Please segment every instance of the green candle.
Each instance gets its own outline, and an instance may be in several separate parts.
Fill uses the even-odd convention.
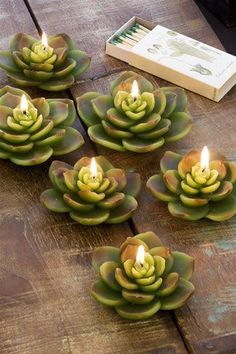
[[[141,183],[139,174],[135,173],[127,173],[123,170],[115,167],[106,159],[102,155],[95,158],[84,157],[75,163],[74,167],[61,161],[53,161],[49,170],[49,175],[53,185],[52,189],[48,189],[42,193],[41,198],[42,203],[49,209],[55,212],[63,213],[69,213],[71,218],[81,224],[88,225],[95,225],[103,223],[120,223],[127,220],[138,206],[136,198],[140,191]]]
[[[202,218],[207,218],[214,221],[223,221],[229,219],[236,214],[236,198],[233,192],[236,181],[236,164],[227,160],[222,156],[218,154],[214,154],[210,162],[208,148],[205,146],[201,153],[196,150],[190,151],[185,157],[167,150],[160,162],[161,173],[151,176],[147,183],[147,186],[153,196],[159,200],[167,202],[169,211],[173,216],[189,220],[198,220]]]
[[[120,151],[130,151],[141,153],[152,151],[162,146],[165,142],[178,140],[185,136],[190,131],[192,124],[191,116],[186,112],[187,102],[187,97],[183,89],[175,87],[164,87],[162,88],[154,87],[152,83],[141,75],[131,71],[121,73],[111,85],[111,93],[107,95],[91,92],[89,92],[77,98],[77,106],[81,118],[88,127],[88,134],[93,141],[108,148]]]
[[[81,74],[89,68],[90,60],[86,53],[77,49],[75,44],[70,37],[65,34],[60,34],[48,37],[43,33],[41,41],[23,33],[16,33],[11,41],[9,51],[0,51],[0,66],[7,74],[14,84],[21,86],[35,86],[50,91],[59,91],[70,87]]]
[[[173,310],[179,308],[187,301],[194,291],[194,287],[190,280],[193,272],[194,264],[193,258],[184,253],[180,252],[171,251],[168,247],[164,246],[158,236],[152,232],[146,232],[133,237],[129,237],[119,248],[107,246],[95,249],[92,263],[95,270],[98,274],[99,280],[93,284],[91,293],[97,301],[107,306],[114,307],[118,314],[123,317],[132,320],[143,320],[152,316],[160,310]]]
[[[71,127],[76,117],[76,113],[73,101],[66,99],[46,99],[42,97],[33,99],[28,94],[22,90],[8,86],[6,86],[0,90],[0,158],[9,160],[16,164],[26,166],[41,164],[47,160],[53,155],[63,155],[78,149],[84,142],[83,138],[77,130]]]

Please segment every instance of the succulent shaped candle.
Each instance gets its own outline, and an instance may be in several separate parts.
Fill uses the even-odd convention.
[[[172,142],[183,138],[190,130],[192,126],[192,120],[189,114],[186,112],[187,98],[183,88],[171,87],[154,88],[150,81],[132,71],[126,71],[119,76],[111,85],[111,94],[107,95],[101,94],[97,92],[88,92],[77,98],[77,104],[80,117],[89,128],[88,133],[90,137],[94,142],[118,151],[124,151],[129,150],[135,152],[142,153],[152,151],[160,147],[166,142]]]
[[[141,187],[141,182],[139,174],[135,173],[125,173],[123,169],[114,168],[110,162],[102,156],[91,158],[86,157],[82,158],[73,166],[63,162],[57,161],[53,161],[49,170],[49,176],[53,184],[53,188],[47,190],[42,193],[41,198],[42,203],[49,209],[56,212],[68,212],[71,218],[79,223],[86,225],[95,225],[103,223],[108,223],[112,224],[124,222],[129,218],[138,205],[136,199]]]
[[[193,258],[184,253],[174,251],[173,253],[169,248],[164,246],[158,236],[152,232],[146,232],[127,239],[119,248],[107,246],[96,249],[93,256],[93,267],[99,275],[99,280],[93,284],[91,292],[95,299],[101,303],[108,306],[114,307],[120,316],[132,320],[142,320],[150,317],[160,310],[173,310],[179,308],[187,301],[194,291],[194,287],[190,280],[193,272],[194,264]]]
[[[235,195],[236,187],[236,163],[227,160],[222,156],[216,153],[211,153],[211,160],[209,163],[209,153],[206,146],[201,152],[196,150],[191,151],[185,156],[169,151],[166,152],[160,162],[161,173],[152,176],[147,183],[147,187],[155,198],[168,203],[169,212],[176,217],[188,220],[198,220],[202,218],[207,218],[216,221],[223,221],[229,219],[236,214],[236,199]]]
[[[8,86],[0,89],[0,158],[10,160],[16,164],[25,166],[41,164],[50,158],[50,156],[64,155],[77,149],[84,143],[83,137],[78,131],[71,127],[76,117],[76,113],[73,101],[66,99],[51,99],[39,98],[31,99],[27,93],[19,89]]]
[[[76,78],[89,68],[90,59],[85,52],[78,50],[75,44],[69,36],[65,34],[58,34],[47,38],[44,32],[41,41],[23,33],[16,33],[11,41],[9,50],[0,51],[0,67],[6,71],[8,76],[14,84],[21,86],[36,86],[49,91],[59,91],[70,87],[74,83]]]

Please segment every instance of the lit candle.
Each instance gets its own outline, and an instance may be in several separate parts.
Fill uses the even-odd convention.
[[[96,179],[97,175],[97,166],[95,158],[92,158],[91,161],[90,169],[92,178],[95,179]]]
[[[135,101],[138,97],[139,95],[139,89],[138,84],[136,80],[134,80],[132,85],[131,94],[131,95]]]
[[[27,114],[28,112],[28,104],[27,99],[25,95],[26,94],[23,94],[21,100],[20,104],[20,108],[23,113],[23,114]]]
[[[136,257],[136,262],[142,266],[143,266],[144,262],[145,254],[144,246],[142,245],[141,244],[138,248],[137,254]]]
[[[207,147],[208,146],[204,146],[203,150],[202,148],[201,157],[200,164],[201,168],[203,171],[209,168],[209,151]]]
[[[48,41],[46,33],[43,31],[42,34],[42,39],[41,37],[42,46],[43,44],[45,51],[48,47]]]

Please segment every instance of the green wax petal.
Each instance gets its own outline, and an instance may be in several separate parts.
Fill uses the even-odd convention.
[[[66,126],[71,127],[74,122],[76,118],[76,110],[73,101],[69,99],[60,99],[58,100],[66,104],[68,109],[68,113],[66,119],[65,119],[62,124],[64,128]],[[47,100],[50,104],[50,102],[57,101],[57,99],[49,99]]]
[[[63,199],[63,195],[58,191],[54,189],[47,189],[41,194],[40,199],[40,200],[46,207],[47,208],[55,212],[64,213],[64,212],[68,212],[70,209],[65,203]]]
[[[91,291],[91,295],[99,302],[103,304],[108,306],[112,306],[112,307],[121,305],[125,303],[125,301],[120,293],[109,288],[102,280],[98,280],[97,282],[93,284]]]
[[[184,305],[185,303],[193,293],[194,292],[194,288],[193,284],[189,282],[189,281],[182,278],[180,278],[178,287],[177,287],[175,291],[168,296],[161,299],[161,310],[173,310],[178,308]]]
[[[177,95],[176,101],[176,105],[175,112],[181,112],[185,111],[186,107],[187,107],[187,103],[188,101],[187,96],[184,89],[179,87],[162,87],[161,89],[165,94],[171,92]]]
[[[178,195],[182,193],[181,183],[181,179],[179,175],[178,174],[177,170],[167,170],[163,176],[163,180],[166,186],[170,191],[171,192]]]
[[[35,133],[31,135],[30,140],[31,141],[35,141],[41,139],[47,135],[53,128],[54,126],[53,121],[49,120],[44,120],[41,127],[40,126],[40,130]]]
[[[36,98],[32,100],[32,103],[34,106],[38,111],[38,115],[42,114],[42,115],[44,119],[48,117],[50,110],[48,102],[45,98],[41,97],[42,98]]]
[[[15,51],[11,53],[12,56],[15,63],[19,68],[24,69],[30,68],[28,64],[25,63],[23,58],[21,52]],[[17,71],[19,71],[18,69]]]
[[[91,140],[101,145],[117,151],[125,151],[125,149],[119,139],[115,139],[108,136],[105,132],[101,124],[97,124],[97,125],[92,126],[88,129],[88,133]]]
[[[129,138],[133,136],[134,134],[128,131],[120,130],[110,123],[104,120],[102,121],[102,125],[104,129],[104,130],[108,135],[109,136],[113,138],[117,138],[120,139],[125,138]]]
[[[122,191],[125,187],[127,183],[127,180],[125,172],[123,169],[114,168],[109,170],[105,173],[105,176],[109,178],[113,178],[117,181],[118,185],[117,191]]]
[[[10,47],[11,51],[19,51],[21,52],[24,47],[30,48],[34,43],[38,41],[39,40],[37,40],[31,36],[24,33],[16,33],[12,38],[10,43]]]
[[[132,214],[136,209],[138,205],[137,201],[131,196],[125,196],[125,199],[123,203],[118,207],[110,211],[110,215],[108,220],[106,222],[110,224],[114,224],[123,222],[127,220]]]
[[[161,117],[160,115],[156,113],[152,113],[147,117],[143,118],[139,123],[134,125],[129,128],[130,131],[134,133],[143,133],[149,131],[151,131],[157,126],[161,119]]]
[[[120,252],[119,248],[114,247],[110,246],[105,246],[103,247],[99,247],[94,250],[93,255],[92,264],[94,269],[98,272],[99,272],[100,267],[103,263],[111,261],[116,262],[120,267]]]
[[[105,198],[105,194],[103,193],[98,193],[94,192],[87,190],[89,191],[79,191],[78,194],[81,199],[86,202],[96,203],[104,199]]]
[[[3,50],[5,51],[0,51],[0,68],[4,69],[5,70],[9,73],[16,73],[20,72],[20,70],[14,61],[10,51],[9,51]]]
[[[153,110],[153,112],[155,112],[159,114],[160,115],[162,115],[165,110],[167,101],[164,93],[161,89],[157,89],[154,91],[153,92],[155,100],[155,106]]]
[[[55,78],[48,80],[50,81],[45,82],[41,83],[43,82],[38,83],[38,87],[45,90],[50,91],[61,91],[69,88],[73,85],[75,80],[74,79],[73,75],[70,74],[63,78],[53,79]]]
[[[0,159],[8,159],[10,157],[11,153],[10,152],[6,152],[6,151],[0,149]]]
[[[113,96],[114,96],[113,92],[118,85],[127,79],[131,77],[135,77],[137,74],[135,72],[129,71],[125,71],[119,75],[113,82],[112,80],[111,87],[111,91]]]
[[[31,166],[40,164],[48,160],[51,156],[53,152],[52,148],[51,148],[47,146],[39,147],[35,148],[29,152],[21,155],[19,154],[14,154],[14,153],[10,156],[10,160],[16,164],[18,165],[27,166]]]
[[[191,197],[187,195],[183,194],[180,194],[180,199],[184,205],[191,207],[197,207],[202,206],[208,204],[208,199],[206,198],[197,197],[191,196]]]
[[[150,254],[153,256],[158,256],[163,258],[166,259],[171,255],[169,247],[163,246],[164,245],[161,245],[153,247],[150,249]]]
[[[227,174],[225,178],[228,182],[229,181],[234,184],[236,181],[236,163],[232,161],[228,161],[224,163],[226,164],[225,165],[227,169]]]
[[[178,113],[174,113],[167,117],[171,120],[171,125],[169,130],[165,136],[166,142],[173,142],[181,139],[189,133],[192,127],[192,119],[190,115],[184,112],[176,112]]]
[[[0,129],[6,130],[4,129],[9,129],[9,127],[7,123],[7,118],[12,115],[12,109],[9,107],[4,106],[0,106]]]
[[[107,114],[106,119],[115,126],[124,130],[130,127],[136,123],[130,119],[125,115],[121,113],[115,108],[110,108],[107,112]],[[132,131],[131,128],[130,131]]]
[[[169,202],[168,205],[169,212],[174,216],[178,218],[181,218],[187,220],[191,220],[195,221],[205,217],[208,215],[209,208],[209,204],[196,208],[188,207],[180,202],[181,201],[178,201],[174,202]]]
[[[14,84],[21,86],[27,87],[28,86],[37,86],[41,83],[40,82],[39,80],[35,80],[30,78],[27,78],[23,73],[19,72],[12,73],[8,72],[8,76]]]
[[[130,195],[136,198],[138,195],[140,191],[141,187],[141,178],[139,174],[137,173],[127,173],[126,177],[127,179],[127,183],[125,188],[123,191],[124,194],[126,195]]]
[[[209,211],[205,218],[207,218],[214,221],[224,221],[229,219],[235,215],[236,213],[236,197],[232,195],[229,195],[224,199],[219,202],[210,202],[210,206]]]
[[[70,213],[70,217],[77,222],[84,225],[98,225],[106,221],[109,217],[109,211],[107,210],[100,210],[96,209],[88,212],[71,211]]]
[[[123,144],[123,145],[127,150],[138,153],[143,153],[153,151],[157,149],[163,145],[165,141],[162,137],[156,140],[155,139],[151,140],[144,140],[136,138],[124,139],[122,140]]]
[[[8,133],[4,131],[0,130],[0,139],[1,137],[4,141],[9,142],[15,144],[26,142],[30,135],[28,134],[14,134]]]
[[[72,75],[76,78],[77,78],[86,71],[89,67],[91,60],[91,59],[85,52],[78,50],[73,50],[68,53],[68,56],[76,61],[76,65],[72,71]]]
[[[79,114],[84,123],[89,127],[97,124],[100,123],[100,119],[95,112],[92,105],[91,100],[92,100],[100,96],[101,94],[97,92],[88,92],[77,98],[77,106]]]
[[[162,278],[158,278],[155,282],[149,285],[143,286],[139,286],[140,289],[145,292],[156,292],[157,289],[159,289],[163,281],[163,279]]]
[[[50,100],[49,103],[50,110],[49,115],[49,119],[50,119],[54,122],[54,126],[56,126],[60,124],[65,121],[68,115],[68,105],[60,100],[61,99],[57,99],[53,100]]]
[[[175,272],[179,274],[179,276],[187,280],[190,280],[192,276],[194,269],[194,259],[190,256],[182,252],[173,251],[172,254],[174,261],[173,265],[171,269],[171,272]]]
[[[102,279],[106,284],[107,286],[116,291],[118,291],[122,289],[120,285],[117,282],[115,276],[115,270],[117,269],[118,265],[116,262],[112,261],[110,261],[103,263],[100,267],[100,274]]]
[[[163,111],[162,116],[168,118],[174,111],[176,107],[177,96],[176,94],[171,92],[167,92],[166,94],[165,92],[166,100],[166,104],[164,112]]]
[[[138,289],[138,285],[134,283],[127,277],[125,272],[120,268],[116,268],[115,271],[115,276],[116,280],[120,285],[121,287],[126,289],[129,290],[134,290]]]
[[[176,200],[177,198],[177,196],[169,191],[166,187],[163,180],[162,176],[157,174],[158,175],[154,175],[148,179],[146,186],[150,191],[153,196],[158,199],[167,202],[172,202]]]
[[[158,312],[161,306],[159,299],[154,299],[153,301],[149,303],[144,305],[140,305],[126,304],[118,306],[116,308],[117,313],[122,317],[126,319],[133,320],[145,320],[151,317],[157,312]]]
[[[178,273],[171,273],[167,275],[167,276],[164,280],[161,286],[156,293],[156,294],[158,297],[167,296],[174,292],[178,285],[179,281],[179,277]]]
[[[26,153],[31,150],[32,150],[33,146],[33,143],[26,143],[22,145],[18,145],[12,144],[2,141],[0,141],[0,148],[7,151],[18,154],[22,154]]]
[[[139,134],[137,135],[142,139],[156,139],[162,136],[166,133],[167,133],[171,124],[170,120],[166,119],[161,119],[161,120],[157,125],[155,128],[148,132]]]
[[[92,105],[95,112],[101,119],[105,119],[107,114],[107,111],[111,108],[113,107],[113,97],[108,95],[101,95],[91,100]]]
[[[60,65],[53,74],[53,77],[56,78],[61,78],[65,77],[70,74],[71,74],[72,70],[76,67],[76,62],[75,60],[71,58],[67,58],[61,67]]]
[[[93,210],[95,207],[95,205],[90,203],[85,203],[87,202],[81,201],[81,200],[78,196],[74,195],[71,195],[67,193],[66,192],[63,196],[63,198],[66,204],[71,208],[77,210],[81,212],[85,212]]]
[[[84,140],[80,132],[75,129],[71,127],[66,127],[65,131],[66,129],[65,135],[62,141],[54,145],[53,146],[53,154],[54,156],[63,155],[71,152],[77,149],[78,149],[84,144]]]
[[[166,151],[160,162],[160,167],[163,174],[169,170],[176,170],[180,161],[182,158],[183,157],[179,154],[175,153],[171,151]]]
[[[153,232],[149,231],[150,232],[141,233],[135,236],[134,237],[141,240],[146,243],[146,244],[149,248],[150,249],[154,247],[162,246],[162,243],[158,236]]]
[[[119,206],[123,203],[125,196],[123,193],[115,193],[111,196],[106,198],[99,202],[98,203],[98,207],[102,208],[103,209],[113,209]]]
[[[49,168],[49,177],[53,184],[54,184],[54,172],[59,171],[57,170],[61,171],[60,170],[64,173],[65,171],[73,169],[72,168],[72,166],[62,161],[54,160],[51,164]]]
[[[35,143],[36,146],[43,146],[48,145],[53,147],[56,143],[57,144],[62,141],[65,135],[65,129],[59,129],[55,128],[50,132],[51,134],[51,136],[49,136],[46,138],[40,139],[42,140],[37,140]]]
[[[140,291],[136,290],[129,290],[123,289],[122,291],[122,295],[124,298],[126,300],[131,303],[136,304],[145,304],[149,303],[154,299],[155,295],[147,293],[144,293]]]
[[[40,71],[36,71],[28,69],[24,69],[23,71],[26,77],[27,78],[31,80],[32,79],[36,81],[42,82],[40,81],[46,81],[50,79],[53,75],[53,73],[51,72]]]

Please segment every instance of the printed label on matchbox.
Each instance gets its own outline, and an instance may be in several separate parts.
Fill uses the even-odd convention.
[[[135,53],[150,60],[200,81],[206,83],[211,86],[220,88],[236,71],[236,57],[210,46],[158,25],[130,50]]]

